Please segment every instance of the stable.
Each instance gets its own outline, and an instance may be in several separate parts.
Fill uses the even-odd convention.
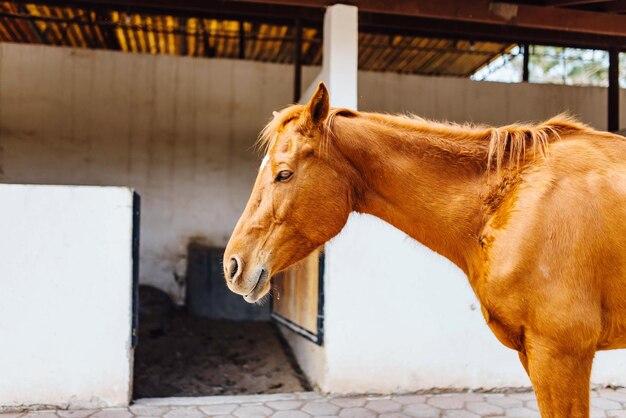
[[[164,371],[163,363],[153,361],[149,350],[166,336],[213,327],[208,336],[232,362],[250,366],[255,361],[247,354],[233,356],[223,345],[227,334],[251,351],[270,340],[278,357],[294,371],[284,390],[317,390],[334,393],[404,393],[425,390],[497,390],[531,385],[513,352],[501,346],[486,327],[476,299],[460,269],[391,226],[371,216],[352,214],[344,230],[319,252],[275,279],[275,297],[266,305],[250,306],[225,290],[219,256],[244,206],[262,158],[254,150],[255,139],[274,111],[292,102],[306,101],[320,80],[329,85],[332,106],[395,113],[408,112],[431,118],[501,125],[521,120],[541,120],[567,110],[596,128],[616,131],[626,126],[626,115],[618,109],[626,94],[619,86],[621,53],[626,47],[626,16],[620,14],[620,2],[465,2],[457,1],[391,2],[265,1],[177,2],[168,6],[158,1],[77,0],[62,2],[0,2],[0,231],[2,286],[0,312],[0,333],[13,342],[0,352],[0,407],[18,408],[45,405],[76,407],[127,405],[136,396],[167,396],[146,389],[138,395],[136,383],[150,381],[135,372],[150,369],[153,377]],[[531,53],[530,44],[608,50],[608,88],[530,83]],[[520,45],[521,83],[480,82],[468,78]],[[599,385],[626,385],[626,353],[598,353],[592,380]],[[200,368],[213,364],[199,381],[223,376],[216,362],[184,365],[190,373],[179,378],[187,383]],[[250,375],[255,382],[268,380],[265,387],[250,386],[252,393],[278,390],[266,374]],[[142,328],[142,308],[145,317],[175,316],[177,320]],[[217,378],[214,391],[199,391],[186,396],[213,395],[232,383]],[[207,348],[195,345],[191,351],[173,350],[173,356],[188,357]],[[139,284],[152,287],[140,292]]]

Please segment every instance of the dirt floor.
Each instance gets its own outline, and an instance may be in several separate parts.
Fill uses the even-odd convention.
[[[173,305],[165,294],[153,288],[142,286],[140,292],[139,341],[135,354],[134,398],[224,395],[295,392],[309,390],[308,384],[295,363],[286,345],[279,336],[274,324],[266,322],[214,320],[191,316]]]

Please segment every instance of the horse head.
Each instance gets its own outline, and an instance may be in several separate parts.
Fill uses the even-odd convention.
[[[352,207],[350,182],[338,163],[342,159],[328,144],[328,135],[326,123],[330,113],[328,90],[321,82],[307,106],[293,105],[274,113],[274,118],[261,133],[260,140],[266,151],[247,205],[233,232],[224,254],[224,270],[226,282],[231,291],[243,296],[246,301],[254,303],[267,294],[271,287],[271,277],[302,259],[337,234],[345,224]]]

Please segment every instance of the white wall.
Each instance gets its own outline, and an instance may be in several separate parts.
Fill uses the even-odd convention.
[[[607,89],[599,87],[587,87],[524,83],[502,83],[474,81],[462,78],[417,76],[394,74],[386,74],[360,71],[359,76],[359,110],[378,111],[393,113],[410,113],[429,118],[459,122],[472,122],[499,125],[509,124],[518,121],[542,120],[566,111],[578,116],[581,120],[599,129],[607,129]],[[626,127],[626,112],[622,111],[620,115],[621,128]],[[621,105],[626,107],[626,89],[621,89]]]
[[[130,54],[116,52],[0,43],[0,182],[15,183],[116,185],[134,187],[142,197],[141,283],[156,285],[182,301],[182,290],[174,279],[174,272],[184,272],[187,243],[191,240],[198,240],[213,246],[224,247],[244,207],[258,169],[259,158],[253,147],[258,134],[275,109],[289,104],[292,99],[293,67],[232,60],[214,60]],[[308,80],[313,73],[305,70],[304,79]]]
[[[132,368],[131,329],[132,253],[132,190],[122,188],[0,185],[0,342],[0,407],[43,405],[86,407],[126,405],[130,399]]]

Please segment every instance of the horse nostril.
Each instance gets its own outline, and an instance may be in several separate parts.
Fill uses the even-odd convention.
[[[238,271],[239,267],[237,260],[235,258],[231,258],[230,261],[229,271],[230,273],[230,280],[232,281],[233,279],[236,275]]]

